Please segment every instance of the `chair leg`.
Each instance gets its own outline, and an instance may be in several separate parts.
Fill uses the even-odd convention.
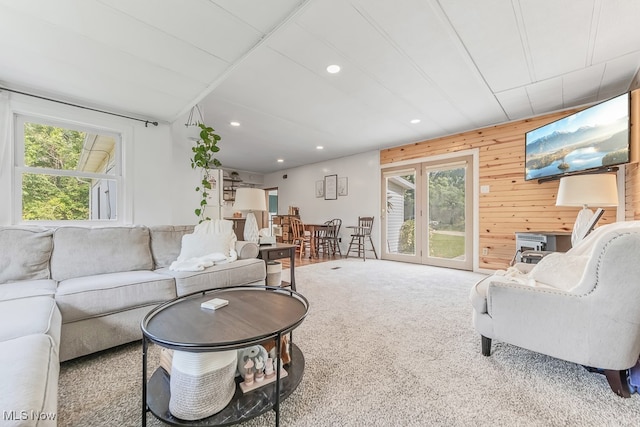
[[[365,241],[364,237],[361,237],[360,240],[360,246],[362,251],[363,261],[366,261],[366,254],[365,245]]]
[[[346,255],[344,257],[348,257],[351,250],[354,245],[354,252],[357,248],[357,258],[363,257],[363,260],[366,261],[366,252],[364,236],[354,236],[351,241]],[[338,244],[338,249],[340,252],[341,257],[342,255]],[[375,247],[374,249],[373,248],[375,254]],[[376,256],[377,259],[377,253]]]
[[[627,370],[604,370],[604,373],[609,384],[613,392],[619,396],[625,398],[630,398],[630,392],[627,379]]]
[[[371,236],[369,236],[370,243],[376,259],[378,259],[377,253],[376,252],[375,247],[372,240]]]
[[[353,245],[356,244],[357,239],[358,238],[354,236],[351,240],[349,246],[348,251],[346,256],[347,258],[351,250]],[[359,253],[359,247],[358,250],[358,257],[360,256]]]
[[[488,338],[484,336],[481,336],[481,341],[482,355],[486,356],[490,356],[491,349],[491,345],[492,341],[491,338]]]

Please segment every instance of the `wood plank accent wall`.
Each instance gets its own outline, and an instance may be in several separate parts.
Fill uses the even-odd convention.
[[[640,167],[638,163],[640,156],[640,89],[632,90],[631,95],[631,154],[632,164],[626,166],[625,173],[625,220],[640,220]],[[640,84],[640,71],[636,76],[631,86],[636,89]]]
[[[382,150],[380,154],[380,163],[382,167],[398,162],[473,149],[479,149],[479,186],[489,186],[491,192],[479,195],[479,253],[486,247],[488,255],[480,255],[479,267],[485,269],[503,269],[508,267],[515,253],[515,232],[538,231],[571,232],[579,209],[556,207],[555,202],[559,181],[551,181],[540,184],[536,180],[524,181],[525,132],[574,113],[580,109],[572,109],[556,113],[406,145]],[[640,219],[640,171],[636,163],[627,167],[626,174],[627,193],[624,207],[627,219]],[[616,209],[608,208],[599,224],[614,222],[616,218]],[[637,117],[640,108],[632,112],[633,122],[638,123]],[[635,101],[640,101],[640,96],[635,96]],[[634,146],[639,146],[636,139]]]
[[[636,220],[640,219],[640,210],[637,202],[640,201],[640,172],[638,163],[635,164],[627,165],[625,172],[625,202],[624,206],[625,208],[625,220]]]

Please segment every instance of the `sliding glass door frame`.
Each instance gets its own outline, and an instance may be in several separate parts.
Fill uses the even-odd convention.
[[[419,208],[421,204],[420,194],[417,190],[416,186],[421,177],[421,171],[418,164],[404,166],[385,168],[382,173],[381,227],[382,238],[381,243],[381,258],[389,260],[420,263],[421,233],[416,232],[420,227],[405,227],[412,219],[416,225],[421,220]],[[406,233],[412,231],[411,235]]]
[[[478,176],[479,164],[479,149],[471,149],[454,153],[434,156],[399,162],[381,167],[381,259],[433,265],[477,271],[479,267],[479,180]],[[450,262],[428,256],[428,225],[427,170],[440,167],[449,167],[464,162],[467,166],[466,177],[467,181],[466,192],[466,239],[468,243],[465,253],[467,257],[467,263]],[[393,212],[389,210],[389,194],[388,187],[389,179],[395,179],[408,176],[415,173],[415,190],[413,194],[415,205],[415,230],[412,237],[407,235],[408,226],[403,231],[405,239],[413,239],[415,250],[399,250],[396,241],[398,230],[389,230],[388,223]],[[409,216],[405,212],[405,221]]]

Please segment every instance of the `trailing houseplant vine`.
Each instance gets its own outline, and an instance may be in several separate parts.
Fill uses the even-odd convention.
[[[201,130],[199,139],[192,148],[193,155],[191,159],[191,165],[192,169],[200,169],[202,178],[201,183],[194,189],[202,195],[198,208],[195,209],[195,214],[200,218],[200,222],[211,219],[205,216],[205,208],[207,204],[207,198],[212,188],[212,184],[213,178],[210,170],[221,166],[221,162],[213,156],[220,150],[217,144],[222,138],[214,133],[214,129],[202,123],[197,123]],[[216,184],[221,186],[221,183]]]

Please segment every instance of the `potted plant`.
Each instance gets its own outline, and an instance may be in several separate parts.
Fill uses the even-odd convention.
[[[202,180],[195,190],[201,194],[201,198],[198,208],[193,212],[200,218],[200,222],[211,219],[205,216],[205,209],[209,193],[216,184],[213,177],[210,172],[212,168],[216,168],[221,166],[221,162],[213,156],[220,150],[217,144],[222,138],[214,133],[214,129],[202,123],[197,123],[201,130],[200,137],[192,148],[193,155],[190,160],[192,169],[201,169]]]

